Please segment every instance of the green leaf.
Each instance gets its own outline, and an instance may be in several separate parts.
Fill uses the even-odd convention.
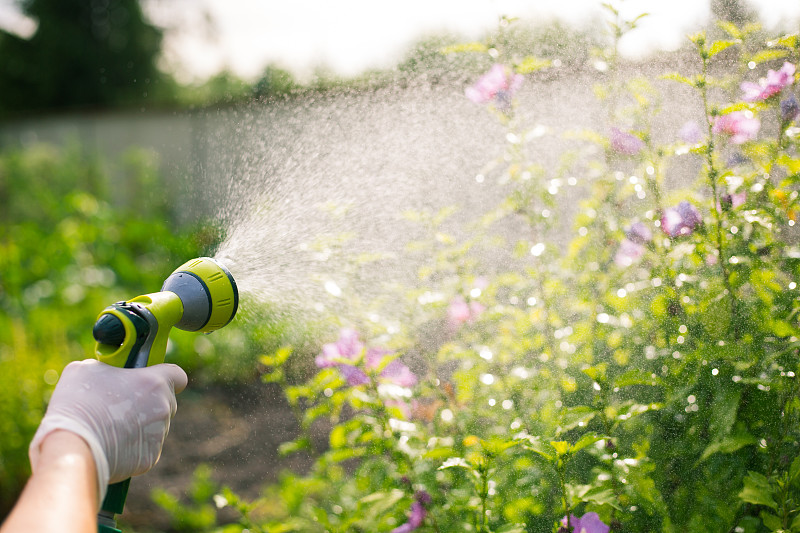
[[[731,46],[742,43],[738,38],[734,40],[722,40],[713,42],[709,51],[709,57],[713,57]]]
[[[800,159],[791,157],[790,155],[783,153],[778,156],[777,160],[778,164],[779,164],[787,169],[789,174],[797,174],[800,170]]]
[[[553,447],[541,441],[540,437],[529,437],[525,445],[526,448],[536,453],[544,458],[549,461],[553,460],[555,451]]]
[[[641,385],[655,386],[661,384],[661,379],[653,374],[637,368],[633,368],[616,377],[614,381],[614,387],[621,388],[630,386]]]
[[[560,433],[571,430],[577,427],[583,427],[587,425],[590,420],[596,416],[596,412],[591,408],[587,406],[576,406],[563,409],[561,415]]]
[[[551,60],[541,59],[534,56],[528,56],[515,66],[516,73],[521,74],[527,74],[547,68],[551,65]]]
[[[329,439],[331,448],[341,448],[346,447],[348,443],[347,438],[347,433],[346,429],[343,425],[339,425],[334,427],[330,433]]]
[[[488,52],[488,46],[482,43],[478,42],[471,42],[469,43],[464,43],[453,45],[448,46],[441,49],[440,48],[440,52],[444,54],[448,54],[468,52]]]
[[[676,81],[690,86],[695,87],[696,80],[693,80],[682,75],[678,73],[671,73],[661,76],[662,79]]]
[[[798,513],[794,518],[791,524],[790,529],[792,532],[800,532],[800,513]]]
[[[722,21],[717,21],[717,25],[731,37],[737,40],[741,40],[743,37],[742,31],[734,24],[729,21],[720,20]]]
[[[744,480],[744,486],[742,490],[739,494],[739,498],[748,503],[767,506],[773,509],[777,510],[777,505],[774,500],[772,487],[768,479],[764,475],[750,470]]]
[[[575,453],[580,450],[605,438],[604,436],[599,435],[592,433],[587,433],[582,436],[576,443],[572,445],[570,449],[571,453]]]
[[[281,456],[291,455],[290,454],[309,449],[311,448],[311,441],[307,438],[303,437],[296,440],[282,443],[278,448],[278,451]]]
[[[505,524],[499,528],[494,530],[495,533],[525,533],[526,529],[525,524]]]
[[[330,462],[337,463],[366,455],[366,451],[362,448],[349,447],[330,451],[326,453],[326,457]]]
[[[567,492],[570,500],[576,505],[586,502],[598,505],[609,505],[618,510],[622,510],[614,493],[612,488],[603,486],[590,484],[582,485],[575,485],[567,483]]]
[[[782,522],[779,517],[773,514],[766,511],[762,511],[759,515],[764,525],[772,531],[776,531],[783,530],[783,526]]]
[[[778,337],[792,337],[797,333],[797,329],[790,324],[784,321],[778,320],[771,320],[768,324],[768,330],[774,334]]]
[[[788,478],[788,483],[791,485],[796,485],[800,488],[800,456],[797,456],[792,462],[789,469]]]
[[[768,46],[772,47],[777,46],[781,46],[786,47],[792,49],[796,48],[798,43],[798,34],[797,33],[793,34],[789,34],[782,36],[775,40],[768,42]]]
[[[582,372],[598,383],[604,383],[606,380],[607,364],[601,363],[596,365],[588,367],[583,369]]]
[[[741,398],[741,389],[733,389],[726,387],[719,391],[712,406],[712,415],[709,428],[711,432],[710,440],[715,441],[720,441],[727,437],[735,423]],[[745,433],[744,429],[740,430]]]
[[[739,102],[726,106],[718,110],[719,115],[726,115],[733,112],[751,110],[753,107],[753,105],[746,102]]]
[[[452,456],[453,452],[453,449],[449,447],[438,447],[427,451],[422,455],[423,458],[435,460],[442,460]]]
[[[715,453],[732,453],[742,448],[756,443],[757,439],[748,433],[744,432],[733,435],[730,435],[719,441],[711,444],[706,448],[699,461],[703,461]]]
[[[617,498],[611,488],[594,487],[584,493],[579,495],[579,496],[583,501],[593,503],[599,505],[608,505],[622,512],[622,509],[617,501]]]
[[[782,49],[776,49],[772,50],[764,50],[757,53],[752,56],[750,60],[751,61],[757,64],[761,64],[767,62],[773,61],[787,57],[790,53],[786,50]]]
[[[394,489],[388,492],[381,491],[373,493],[364,497],[359,500],[359,507],[364,507],[368,508],[367,517],[371,522],[394,507],[404,496],[404,492],[399,489]]]
[[[481,440],[481,445],[485,453],[490,456],[497,456],[509,449],[519,444],[519,440],[509,440],[495,437],[488,440]]]

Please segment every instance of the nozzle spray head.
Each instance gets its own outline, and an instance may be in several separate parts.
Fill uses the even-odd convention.
[[[201,257],[189,261],[177,268],[165,281],[161,290],[176,293],[183,304],[183,314],[175,327],[188,331],[211,332],[227,325],[234,317],[238,309],[238,288],[232,275],[222,264],[208,257]]]

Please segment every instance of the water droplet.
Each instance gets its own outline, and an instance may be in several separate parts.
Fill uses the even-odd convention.
[[[530,251],[531,255],[535,256],[536,257],[540,256],[544,251],[545,249],[545,244],[540,242],[536,244],[532,247]]]
[[[336,297],[342,296],[342,292],[339,286],[332,280],[325,281],[324,287],[327,292]]]

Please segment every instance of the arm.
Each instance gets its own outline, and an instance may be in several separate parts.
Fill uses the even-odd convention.
[[[75,434],[64,430],[57,430],[46,436],[42,443],[36,471],[29,480],[18,502],[0,529],[0,533],[9,533],[41,531],[58,531],[62,533],[78,533],[97,532],[96,505],[98,488],[95,463],[89,445]]]

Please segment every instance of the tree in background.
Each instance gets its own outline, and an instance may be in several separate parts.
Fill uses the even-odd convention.
[[[0,33],[0,55],[4,58],[0,65],[0,113],[9,113],[79,107],[99,107],[140,102],[153,96],[154,92],[163,91],[163,76],[156,66],[163,32],[145,20],[138,0],[24,0],[20,6],[26,14],[38,21],[38,28],[29,41]]]

